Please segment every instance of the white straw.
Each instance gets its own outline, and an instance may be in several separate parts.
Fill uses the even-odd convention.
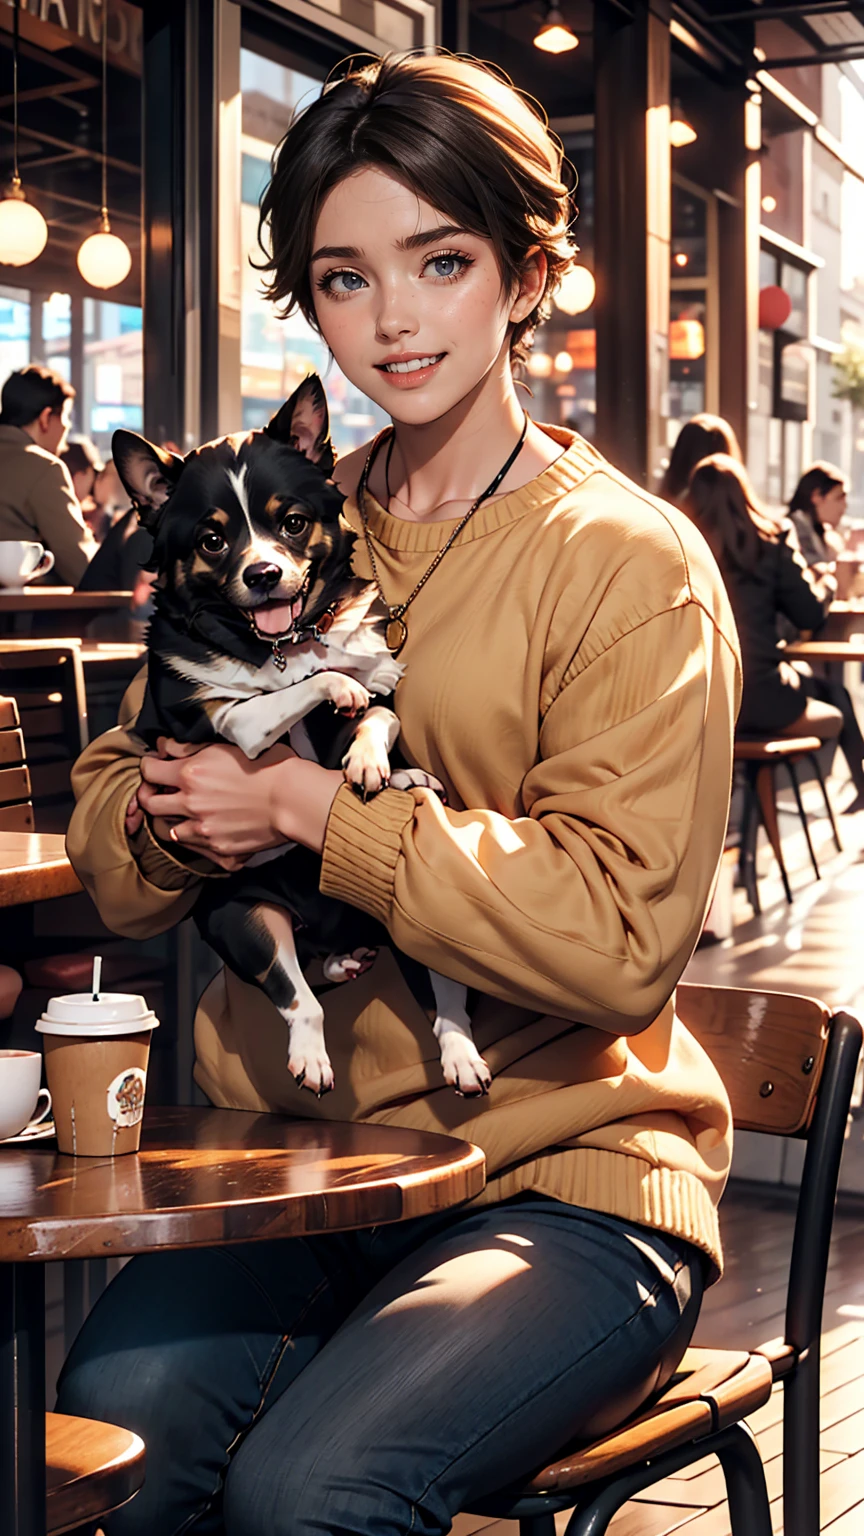
[[[93,1001],[99,1001],[99,992],[101,980],[102,959],[101,955],[96,955],[94,958],[92,986]]]

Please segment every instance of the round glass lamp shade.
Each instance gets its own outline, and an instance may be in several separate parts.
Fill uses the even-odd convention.
[[[0,201],[0,262],[17,267],[26,265],[37,259],[44,249],[48,238],[48,227],[43,215],[18,192],[14,190]]]
[[[569,315],[577,315],[589,309],[594,302],[596,286],[593,274],[584,266],[575,265],[566,272],[554,296],[554,304],[560,310]]]
[[[123,282],[131,270],[132,258],[128,247],[122,239],[107,230],[103,229],[87,238],[79,249],[77,257],[78,269],[86,282],[99,289],[110,289]]]

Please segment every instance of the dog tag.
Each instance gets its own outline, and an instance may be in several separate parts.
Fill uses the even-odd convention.
[[[274,643],[272,650],[272,658],[276,668],[280,673],[284,672],[287,666],[287,660],[278,643]]]
[[[385,640],[388,648],[394,656],[398,655],[406,642],[408,632],[406,623],[401,616],[393,615],[387,625],[385,632]]]

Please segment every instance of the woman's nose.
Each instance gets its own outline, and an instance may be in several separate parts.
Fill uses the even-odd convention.
[[[415,308],[409,295],[400,287],[393,286],[382,289],[377,321],[377,332],[380,340],[391,341],[401,336],[417,334],[418,324]]]

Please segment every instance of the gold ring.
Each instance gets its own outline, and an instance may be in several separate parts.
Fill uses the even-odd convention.
[[[169,839],[176,843],[179,841],[176,827],[172,826],[169,830]]]

